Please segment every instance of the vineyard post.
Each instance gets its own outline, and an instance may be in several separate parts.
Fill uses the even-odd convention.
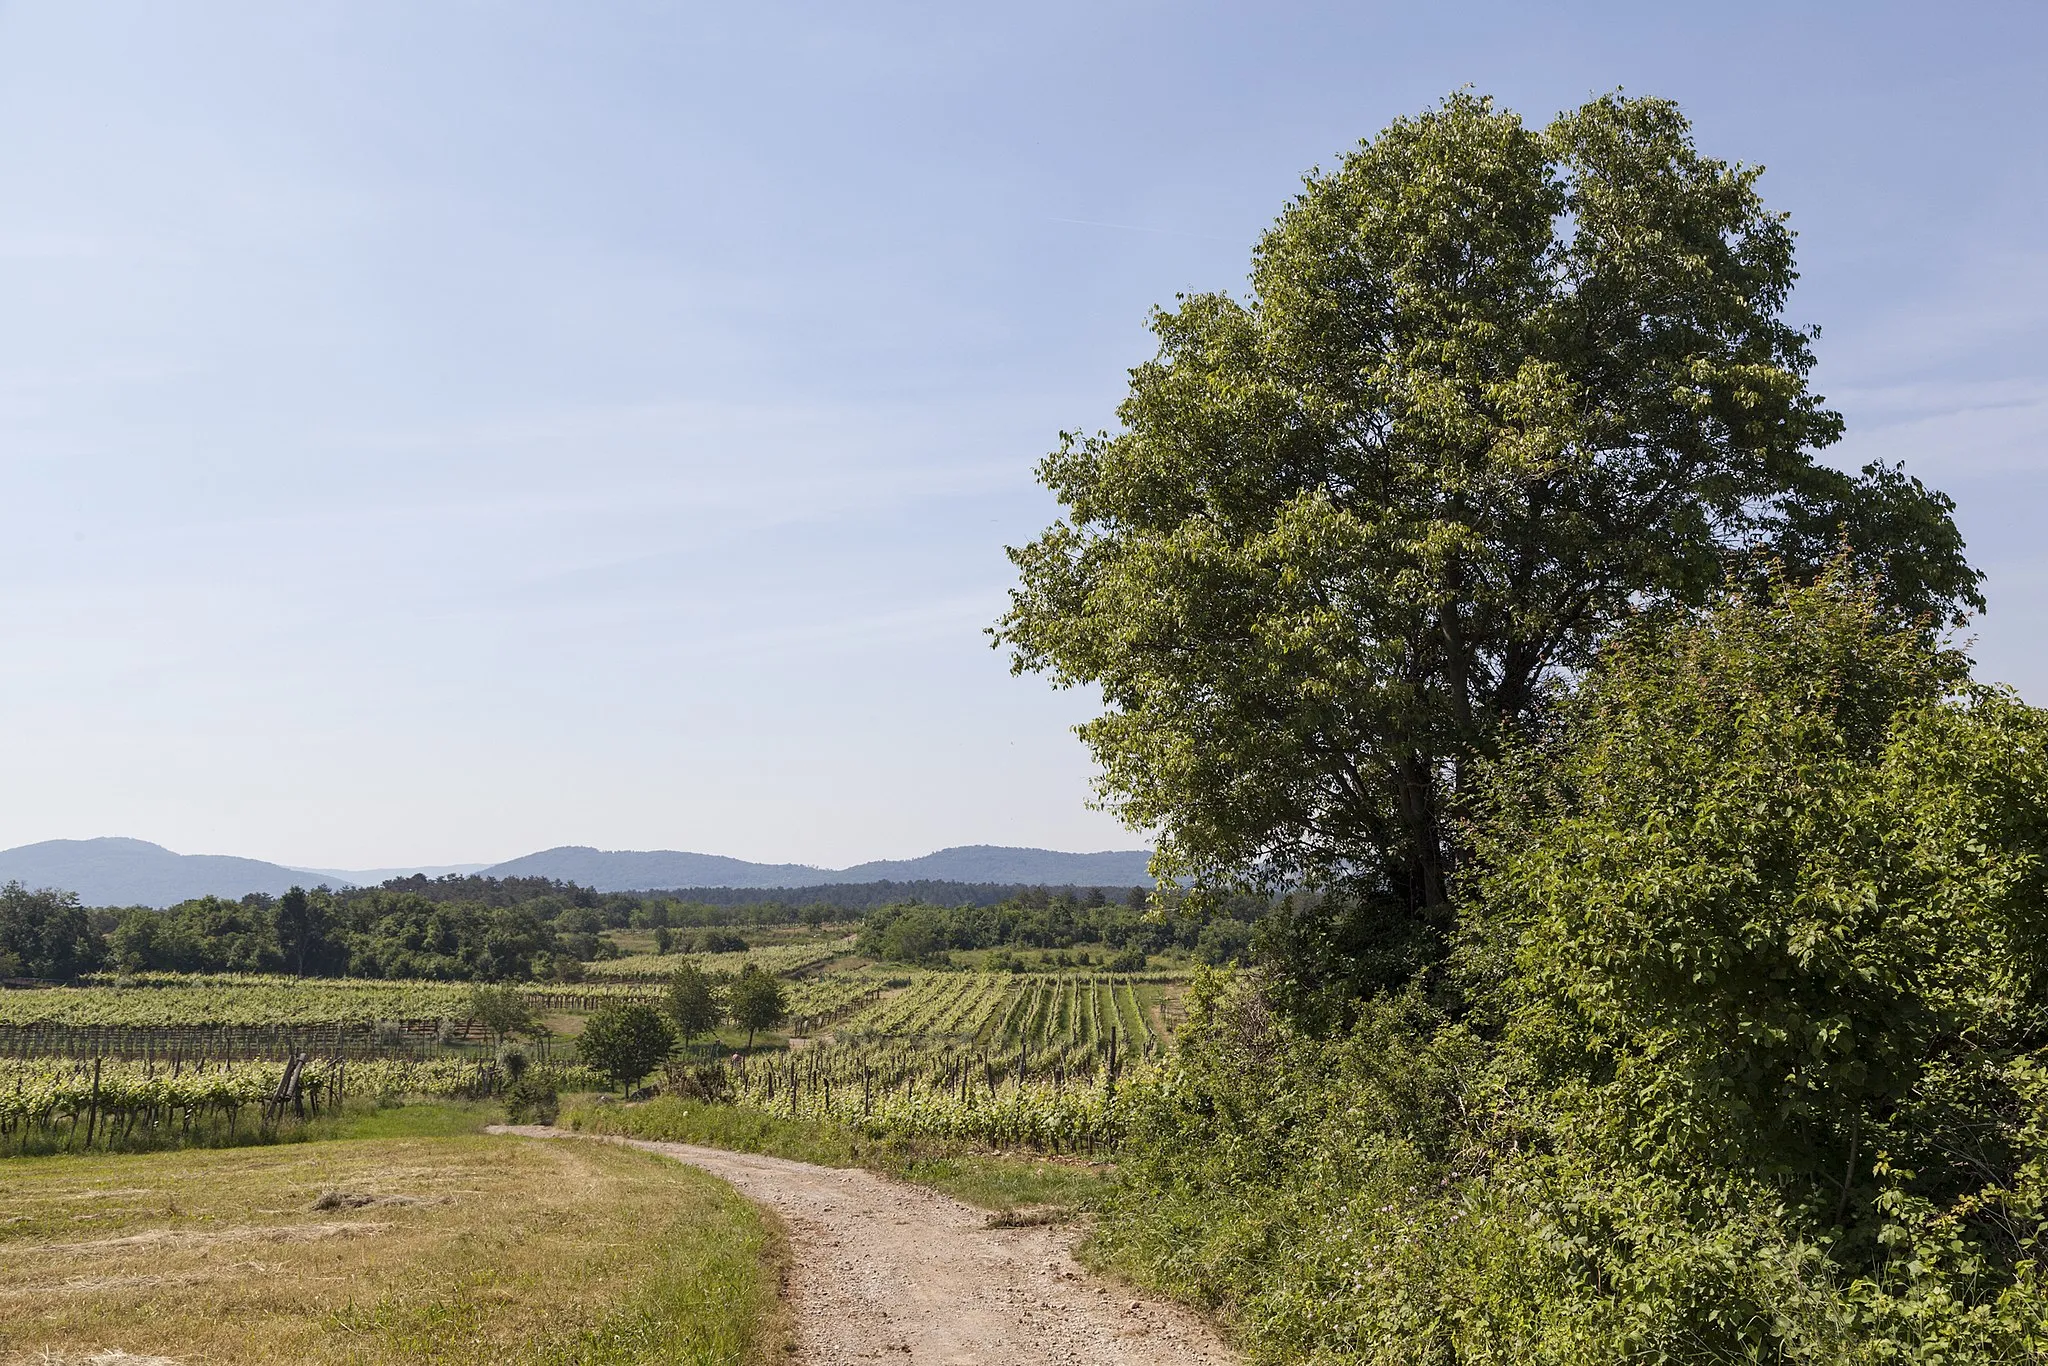
[[[97,1121],[100,1095],[102,1058],[95,1055],[86,1144],[88,1150],[92,1147]]]

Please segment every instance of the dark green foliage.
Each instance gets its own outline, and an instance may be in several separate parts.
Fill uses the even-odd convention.
[[[670,951],[678,953],[733,953],[746,951],[749,947],[748,940],[742,935],[729,930],[707,928],[671,935]]]
[[[1665,100],[1602,97],[1538,130],[1481,97],[1462,94],[1386,130],[1307,183],[1256,249],[1249,299],[1192,293],[1153,317],[1158,356],[1134,369],[1116,433],[1069,437],[1039,468],[1065,517],[1013,555],[1021,580],[996,634],[1017,667],[1100,688],[1106,709],[1081,732],[1102,768],[1101,795],[1133,827],[1161,831],[1157,869],[1210,886],[1344,885],[1337,908],[1408,920],[1383,963],[1447,941],[1461,857],[1456,821],[1476,764],[1542,711],[1550,686],[1588,666],[1609,634],[1648,604],[1698,602],[1768,549],[1799,579],[1819,574],[1846,540],[1857,565],[1880,569],[1887,615],[1949,618],[1981,601],[1945,499],[1888,467],[1848,477],[1816,461],[1842,424],[1808,388],[1811,335],[1782,316],[1795,279],[1791,229],[1756,194],[1757,170],[1701,156],[1681,111]]]
[[[288,969],[300,977],[334,970],[347,962],[347,949],[334,934],[332,898],[324,892],[309,895],[303,888],[292,887],[280,898],[275,908],[274,929],[280,958]]]
[[[671,1054],[676,1044],[675,1032],[667,1016],[657,1008],[640,1000],[605,1005],[590,1015],[577,1042],[578,1056],[588,1065],[610,1076],[621,1090],[630,1090],[639,1080]]]
[[[755,966],[748,964],[726,989],[726,1010],[735,1025],[748,1030],[747,1046],[751,1050],[757,1032],[780,1024],[787,1016],[788,1006],[786,990],[779,979]]]
[[[1065,949],[1097,944],[1149,954],[1197,946],[1206,922],[1191,915],[1153,916],[1143,895],[1113,902],[1099,892],[1077,895],[1034,889],[1000,904],[941,907],[912,903],[883,906],[865,915],[856,947],[864,955],[887,961],[922,962],[951,949],[970,950],[1002,947]],[[1215,918],[1255,923],[1267,910],[1266,898],[1242,895],[1215,899]],[[1242,946],[1238,943],[1225,956],[1234,956]]]
[[[559,951],[557,935],[527,907],[493,907],[471,902],[436,902],[410,892],[379,892],[349,900],[343,907],[350,953],[348,971],[352,976],[470,980],[522,979],[534,975],[536,963]]]
[[[1222,966],[1236,962],[1248,952],[1255,932],[1253,925],[1233,918],[1222,918],[1209,921],[1201,927],[1194,950],[1196,960],[1211,966]]]
[[[235,902],[211,896],[182,903],[165,911],[129,910],[107,938],[112,964],[123,972],[148,970],[255,973],[286,971],[286,963],[277,941],[275,911],[268,897],[250,896]]]
[[[1478,971],[1508,974],[1498,993],[1509,1039],[1545,1065],[1601,1139],[1669,1170],[1709,1167],[1772,1181],[1795,1206],[1844,1231],[1835,1255],[1875,1264],[1888,1191],[1937,1201],[1984,1200],[1977,1236],[2002,1237],[1997,1196],[2016,1181],[2029,1068],[2048,1046],[2048,716],[2002,693],[1967,686],[1963,661],[1887,625],[1867,592],[1830,581],[1632,630],[1563,710],[1545,745],[1502,768],[1489,796],[1482,900],[1471,923]]]
[[[858,943],[862,951],[878,959],[908,963],[919,963],[933,960],[946,950],[950,941],[948,915],[937,908],[921,906],[896,907],[886,918],[879,918],[866,924]]]
[[[1540,737],[1492,770],[1475,845],[1485,864],[1448,975],[1359,1003],[1347,1032],[1319,1041],[1274,1006],[1265,974],[1200,981],[1175,1056],[1122,1097],[1133,1135],[1098,1240],[1103,1254],[1132,1274],[1234,1312],[1260,1361],[1462,1363],[2042,1361],[2048,1354],[2048,1288],[2039,1275],[2048,1199],[2048,714],[1966,682],[1961,663],[1897,620],[1886,601],[1841,573],[1805,590],[1771,582],[1701,610],[1652,614],[1610,644]]]
[[[1409,915],[1346,886],[1325,894],[1297,893],[1285,896],[1258,922],[1252,947],[1271,1002],[1310,1034],[1325,1036],[1350,1028],[1362,1003],[1384,992],[1395,991],[1442,959],[1449,936],[1435,918]]]
[[[686,962],[670,977],[665,1007],[685,1043],[716,1028],[724,1012],[717,990],[710,978],[693,964]]]
[[[29,891],[16,881],[0,887],[0,977],[20,976],[34,979],[64,981],[100,968],[106,950],[74,894],[47,890]]]
[[[527,1123],[554,1124],[559,1112],[559,1096],[554,1084],[529,1072],[510,1080],[502,1096],[508,1122],[516,1124]]]

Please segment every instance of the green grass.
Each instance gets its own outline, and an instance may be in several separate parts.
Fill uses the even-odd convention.
[[[755,1152],[830,1167],[859,1167],[942,1191],[969,1204],[1005,1215],[1033,1209],[1076,1211],[1091,1208],[1114,1179],[1105,1165],[992,1153],[957,1144],[865,1136],[845,1126],[822,1121],[781,1119],[743,1108],[662,1097],[639,1105],[572,1105],[564,1110],[561,1123],[576,1130]]]
[[[502,1122],[503,1107],[495,1102],[469,1102],[438,1100],[420,1100],[397,1103],[366,1104],[359,1108],[346,1106],[342,1114],[322,1123],[326,1130],[319,1137],[339,1140],[443,1137],[479,1133],[488,1124]]]

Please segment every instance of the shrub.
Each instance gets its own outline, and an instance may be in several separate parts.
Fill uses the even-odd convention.
[[[504,1104],[508,1122],[516,1124],[525,1123],[553,1124],[559,1114],[559,1099],[556,1087],[552,1083],[528,1073],[508,1086],[504,1094]]]
[[[1858,585],[1833,578],[1813,588],[1729,592],[1708,609],[1639,622],[1559,704],[1548,733],[1488,777],[1454,971],[1356,1004],[1351,1027],[1326,1041],[1303,1032],[1258,971],[1199,975],[1175,1054],[1119,1094],[1130,1136],[1096,1245],[1136,1277],[1234,1312],[1260,1361],[1466,1363],[2043,1361],[2048,1301],[2039,1272],[2048,1203],[2048,714],[1967,683],[1959,660],[1891,621]]]

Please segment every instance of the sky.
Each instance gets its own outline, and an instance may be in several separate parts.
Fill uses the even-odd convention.
[[[1972,630],[1980,673],[2048,704],[2048,363],[2048,8],[2035,4],[1073,4],[223,3],[0,3],[0,845],[111,834],[323,868],[490,861],[557,844],[684,849],[835,866],[972,842],[1093,850],[1144,842],[1089,805],[1091,765],[1071,730],[1096,699],[1014,676],[982,632],[1006,604],[1006,545],[1026,542],[1057,513],[1031,471],[1062,430],[1108,427],[1129,367],[1149,356],[1146,311],[1185,290],[1242,289],[1251,245],[1301,181],[1388,122],[1468,85],[1539,121],[1611,88],[1678,99],[1706,153],[1766,166],[1761,192],[1800,232],[1794,320],[1822,326],[1816,384],[1849,422],[1834,462],[1894,459],[1953,496],[1991,607]]]

